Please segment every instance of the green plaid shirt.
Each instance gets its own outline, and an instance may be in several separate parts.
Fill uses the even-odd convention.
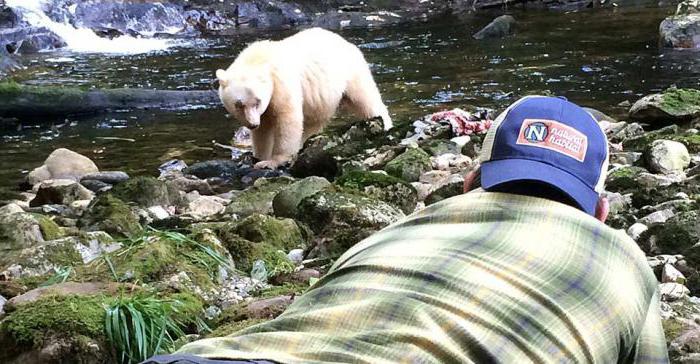
[[[446,200],[398,222],[354,246],[339,259],[327,275],[296,301],[277,319],[251,327],[228,337],[201,340],[187,345],[179,351],[211,358],[264,359],[287,363],[339,362],[394,363],[470,363],[546,363],[667,363],[668,359],[659,313],[656,280],[643,254],[631,239],[573,208],[543,199],[506,194],[475,192]]]

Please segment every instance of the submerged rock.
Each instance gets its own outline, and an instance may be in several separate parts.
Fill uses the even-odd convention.
[[[92,160],[82,155],[65,148],[60,148],[53,151],[47,158],[42,166],[37,168],[30,172],[27,178],[27,182],[32,186],[45,180],[54,179],[69,179],[78,181],[86,174],[98,172],[98,168]]]
[[[503,15],[496,18],[490,23],[474,35],[472,36],[476,39],[479,40],[487,38],[501,38],[513,34],[515,30],[516,21],[514,17],[510,15]]]
[[[86,180],[95,180],[103,182],[112,185],[124,182],[130,178],[128,174],[124,172],[120,171],[101,171],[103,172],[90,173],[82,176],[81,181]]]

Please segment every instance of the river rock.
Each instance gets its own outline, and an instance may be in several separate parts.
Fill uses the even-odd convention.
[[[649,226],[658,224],[662,224],[675,215],[672,209],[664,209],[666,210],[657,211],[650,214],[638,220],[638,222]]]
[[[417,148],[410,148],[386,165],[385,170],[388,174],[406,181],[411,182],[419,181],[420,175],[432,169],[432,164],[429,155],[421,149]]]
[[[9,304],[16,306],[30,304],[42,298],[53,296],[83,295],[111,294],[109,295],[117,294],[120,290],[127,286],[118,283],[110,282],[66,282],[44,287],[38,287],[23,294],[15,297],[9,300]]]
[[[187,176],[170,174],[165,179],[167,184],[177,190],[187,193],[195,191],[202,195],[214,195],[215,192],[209,183],[205,180],[197,178],[191,178]]]
[[[376,199],[345,192],[339,192],[328,190],[324,190],[304,199],[299,206],[297,219],[307,224],[319,235],[318,244],[309,254],[309,258],[324,256],[336,256],[341,254],[354,244],[367,237],[376,231],[405,216],[400,210],[382,201]]]
[[[646,158],[651,171],[666,174],[681,172],[690,165],[690,156],[686,147],[681,143],[675,141],[663,140],[657,140],[652,143],[650,148],[647,152]]]
[[[152,177],[138,176],[118,185],[113,190],[113,195],[118,198],[126,202],[132,202],[141,207],[147,208],[153,206],[174,206],[182,203],[182,199],[177,190],[170,186],[165,182]]]
[[[630,118],[652,124],[668,124],[689,121],[700,116],[700,90],[690,89],[669,89],[660,94],[654,94],[646,96],[634,103],[629,112]]]
[[[224,201],[218,197],[212,196],[201,196],[188,204],[187,212],[196,218],[207,218],[221,213],[225,210]]]
[[[418,201],[417,196],[417,191],[408,183],[398,178],[386,174],[382,171],[376,172],[353,171],[338,178],[335,183],[339,186],[353,190],[359,191],[368,196],[373,197],[393,205],[399,208],[406,214],[412,213],[415,209]]]
[[[487,38],[501,38],[513,34],[515,30],[516,21],[514,17],[509,15],[503,15],[496,18],[490,23],[474,35],[472,36],[476,39],[479,40]]]
[[[33,186],[40,182],[50,179],[69,179],[78,181],[86,174],[99,172],[97,166],[89,158],[65,148],[60,148],[53,151],[47,158],[42,166],[37,168],[30,172],[27,178],[28,183]]]
[[[684,284],[686,280],[685,276],[679,271],[671,264],[665,264],[662,269],[661,282],[664,283],[675,283]]]
[[[60,227],[50,218],[44,215],[19,211],[17,205],[11,204],[4,207],[0,208],[0,242],[3,242],[3,248],[0,252],[0,259],[4,258],[2,252],[16,249],[20,249],[43,244],[47,240],[57,239],[63,237],[64,233]]]
[[[637,222],[632,225],[627,229],[627,233],[633,240],[637,241],[641,234],[648,230],[647,226],[641,223]]]
[[[464,177],[458,174],[455,174],[450,176],[446,182],[441,186],[433,191],[426,197],[425,202],[426,206],[430,205],[451,197],[459,195],[463,193],[464,183]]]
[[[679,300],[687,296],[690,292],[688,288],[681,284],[677,283],[663,283],[659,285],[659,290],[662,301],[669,302]]]
[[[233,214],[239,217],[245,217],[255,213],[268,214],[273,213],[273,199],[278,193],[286,187],[292,184],[294,180],[287,177],[279,177],[275,178],[263,178],[256,180],[252,186],[232,198],[230,203],[226,209],[226,214]]]
[[[102,172],[90,173],[82,176],[81,180],[95,180],[103,182],[112,185],[124,182],[130,178],[128,174],[124,172],[120,171],[100,171]]]
[[[56,204],[69,205],[75,201],[82,200],[91,200],[94,196],[93,192],[89,190],[74,180],[66,179],[53,179],[40,182],[36,196],[30,203],[30,207],[39,206],[47,204]]]
[[[237,268],[246,272],[250,272],[256,261],[261,260],[271,269],[283,261],[291,265],[283,252],[298,248],[305,248],[310,238],[311,233],[304,227],[292,219],[276,218],[268,215],[252,214],[239,222],[227,224],[218,228],[217,233],[222,243],[230,253]]]
[[[311,176],[298,181],[288,186],[283,188],[280,192],[276,194],[272,201],[274,214],[280,217],[284,217],[293,218],[297,216],[297,209],[299,204],[303,199],[312,195],[330,186],[331,184],[328,180],[322,177]]]
[[[130,237],[139,234],[142,230],[138,217],[125,202],[111,194],[107,193],[94,199],[86,212],[78,222],[79,226],[89,231],[104,231],[114,236],[125,236]]]
[[[98,180],[86,179],[81,179],[80,184],[89,190],[93,192],[98,193],[105,192],[111,190],[113,187],[113,185]]]
[[[700,14],[690,14],[686,15],[677,15],[668,17],[662,21],[659,28],[660,36],[660,43],[662,47],[677,48],[696,48],[700,47]]]

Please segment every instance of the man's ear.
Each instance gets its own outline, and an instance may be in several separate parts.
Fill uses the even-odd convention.
[[[607,198],[603,196],[600,196],[596,207],[595,216],[597,219],[604,223],[607,219],[609,214],[610,207],[609,206],[609,202]]]
[[[221,69],[218,69],[216,72],[216,76],[219,82],[219,83],[222,87],[226,87],[227,86],[229,82],[226,71]]]

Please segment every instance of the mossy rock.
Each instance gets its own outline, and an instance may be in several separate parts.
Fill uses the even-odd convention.
[[[261,259],[265,262],[269,272],[279,265],[278,250],[285,252],[295,248],[305,248],[313,234],[304,226],[291,219],[282,219],[256,213],[237,223],[230,223],[218,229],[217,233],[222,242],[232,256],[237,268],[245,272],[250,272],[255,261]]]
[[[320,176],[332,181],[340,173],[342,164],[351,160],[363,160],[368,150],[391,144],[387,132],[383,130],[381,119],[375,118],[337,127],[330,126],[323,134],[312,137],[307,140],[290,169],[290,173],[295,177],[302,178],[313,176]]]
[[[700,184],[684,183],[675,183],[668,186],[648,189],[632,190],[632,206],[636,208],[641,208],[645,206],[653,206],[676,199],[675,195],[682,192],[688,195],[692,201],[689,206],[690,210],[700,204]]]
[[[283,188],[280,192],[274,196],[272,203],[275,216],[291,218],[296,216],[299,203],[305,198],[314,194],[330,186],[331,184],[326,178],[314,176],[311,176],[295,182],[292,184]]]
[[[461,153],[461,148],[455,143],[449,140],[441,139],[429,139],[420,144],[420,148],[428,153],[433,156],[438,156],[449,153],[457,155]]]
[[[101,296],[52,296],[43,298],[30,304],[18,306],[14,311],[10,312],[0,323],[0,344],[5,349],[0,351],[0,361],[7,361],[28,350],[41,348],[45,345],[60,338],[69,338],[84,337],[93,339],[99,342],[104,341],[104,319],[105,311],[104,306],[105,298]],[[80,357],[80,353],[75,353],[74,358]]]
[[[210,333],[206,335],[206,338],[218,338],[232,335],[238,332],[261,323],[269,321],[269,319],[263,318],[259,319],[246,319],[246,320],[224,323],[217,327]]]
[[[141,207],[146,208],[153,206],[170,206],[183,204],[178,191],[173,186],[169,185],[165,182],[152,177],[142,176],[129,179],[125,182],[118,184],[113,190],[114,196],[126,202],[134,203]]]
[[[393,176],[409,182],[413,182],[418,181],[420,175],[432,169],[432,165],[430,160],[430,156],[424,151],[418,148],[410,148],[393,160],[387,163],[385,170],[387,173]]]
[[[642,152],[646,151],[655,140],[662,139],[668,139],[673,140],[673,137],[679,133],[679,128],[675,125],[670,125],[660,129],[648,132],[638,136],[626,139],[622,143],[626,151],[633,151]]]
[[[0,214],[0,242],[2,242],[2,251],[16,250],[36,246],[47,240],[52,240],[65,236],[60,227],[55,223],[49,217],[39,214],[20,212],[12,213]],[[2,254],[0,251],[0,259]]]
[[[198,287],[204,289],[209,289],[216,286],[221,263],[208,252],[213,251],[226,258],[224,248],[218,240],[214,241],[194,236],[196,244],[176,238],[171,238],[167,234],[153,233],[124,243],[125,247],[121,250],[111,253],[84,266],[76,267],[76,281],[103,281],[136,282],[148,284],[157,284],[162,283],[178,273],[185,272],[190,282],[183,282],[188,288]]]
[[[686,259],[695,269],[700,268],[700,249],[691,248],[700,241],[700,212],[696,211],[686,211],[678,214],[672,217],[664,223],[652,226],[639,237],[640,242],[654,240],[658,251],[650,253],[659,254],[681,254],[686,255]]]
[[[647,172],[644,168],[633,166],[625,166],[615,170],[608,174],[606,182],[606,188],[612,192],[622,192],[631,190],[640,189],[641,187],[637,179],[641,173]]]
[[[688,121],[700,116],[700,90],[692,89],[685,89],[671,88],[664,91],[663,93],[646,96],[635,103],[630,110],[630,118],[652,123],[671,123]]]
[[[670,138],[670,140],[676,141],[684,144],[690,153],[700,153],[700,134],[695,134],[693,135],[678,135]]]
[[[312,228],[317,234],[318,245],[311,250],[310,257],[329,256],[336,256],[341,254],[351,246],[378,230],[405,216],[400,210],[391,205],[379,200],[351,192],[329,189],[320,192],[303,200],[299,206],[298,220],[303,222]]]
[[[448,198],[460,195],[464,193],[464,181],[460,179],[459,181],[453,181],[449,182],[433,191],[426,197],[425,202],[426,206],[436,203]]]
[[[405,214],[409,214],[414,211],[418,201],[418,195],[416,190],[413,186],[401,179],[385,174],[378,172],[352,171],[338,178],[335,183],[338,186],[362,192],[368,196],[378,199],[393,205],[401,209]]]
[[[92,201],[83,217],[79,221],[79,226],[91,231],[104,231],[113,236],[130,237],[139,235],[143,229],[139,222],[138,217],[125,202],[111,194],[105,194],[97,197]]]
[[[273,199],[280,191],[294,182],[293,179],[286,177],[277,177],[275,178],[262,178],[255,181],[254,185],[250,187],[234,197],[226,209],[226,214],[234,214],[240,217],[245,217],[256,213],[263,214],[273,214]]]

